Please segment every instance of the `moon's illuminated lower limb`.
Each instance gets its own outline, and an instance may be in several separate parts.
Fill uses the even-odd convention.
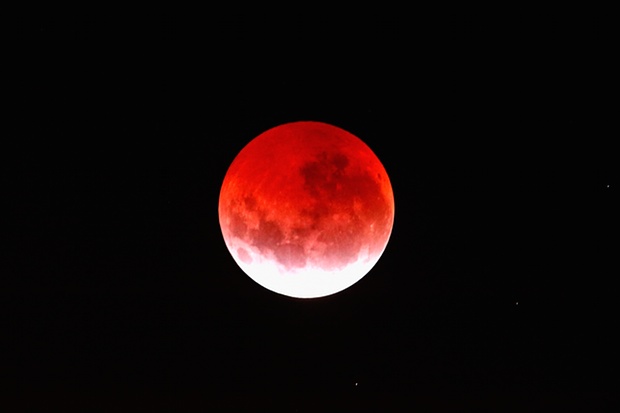
[[[385,249],[391,232],[394,215],[394,200],[388,176],[378,159],[362,141],[344,130],[320,122],[295,122],[270,129],[253,140],[237,156],[228,171],[221,190],[219,208],[220,224],[227,247],[242,270],[263,287],[284,295],[302,298],[322,297],[344,290],[361,279],[376,263]]]
[[[235,257],[237,263],[243,271],[259,284],[277,293],[293,297],[304,298],[313,298],[327,296],[341,291],[349,287],[358,281],[373,268],[380,256],[370,256],[367,250],[360,251],[358,258],[342,268],[326,269],[311,263],[302,267],[292,268],[284,266],[271,256],[262,254],[241,240],[232,240],[235,246],[229,247]]]

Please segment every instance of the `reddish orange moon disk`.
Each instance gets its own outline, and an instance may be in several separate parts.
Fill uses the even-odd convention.
[[[310,121],[301,121],[281,125],[265,131],[247,144],[237,156],[227,171],[221,190],[219,202],[219,220],[225,242],[235,261],[246,274],[263,287],[280,294],[300,298],[315,298],[334,294],[351,286],[367,274],[377,262],[385,249],[392,230],[394,218],[394,198],[389,178],[382,164],[370,148],[357,137],[342,129],[325,123]]]

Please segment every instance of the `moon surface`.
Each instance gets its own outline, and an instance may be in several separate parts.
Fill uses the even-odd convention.
[[[241,269],[258,284],[274,292],[295,298],[315,298],[334,294],[351,286],[367,274],[377,262],[385,249],[392,231],[394,216],[394,200],[390,180],[381,162],[368,146],[354,135],[340,128],[322,122],[300,121],[277,126],[262,133],[247,144],[233,161],[224,178],[219,199],[219,220],[224,240],[232,256]]]

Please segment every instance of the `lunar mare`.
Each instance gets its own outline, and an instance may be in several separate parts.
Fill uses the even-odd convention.
[[[329,295],[346,289],[367,274],[383,253],[391,233],[394,216],[394,202],[391,185],[386,171],[374,153],[357,137],[337,127],[319,122],[295,122],[278,126],[261,134],[253,140],[237,155],[226,174],[220,194],[219,215],[221,230],[228,249],[240,268],[257,283],[275,292],[292,297],[311,298]]]

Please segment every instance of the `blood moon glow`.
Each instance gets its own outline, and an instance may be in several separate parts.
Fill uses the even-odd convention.
[[[286,296],[302,298],[312,298],[330,295],[348,288],[368,273],[382,255],[391,233],[394,219],[394,200],[390,181],[382,164],[368,146],[355,136],[340,128],[321,122],[302,121],[284,124],[265,131],[247,144],[237,156],[227,171],[221,190],[219,202],[219,220],[225,242],[235,261],[246,274],[263,287]]]

